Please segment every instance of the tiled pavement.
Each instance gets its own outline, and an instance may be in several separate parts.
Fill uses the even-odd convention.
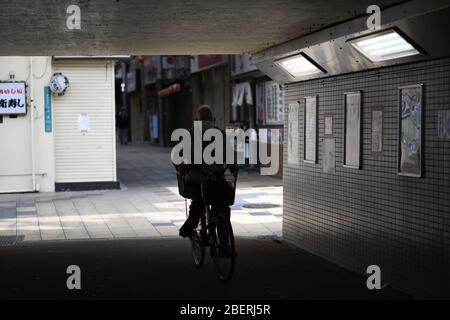
[[[179,228],[185,220],[185,200],[178,195],[173,167],[170,162],[170,149],[146,146],[126,146],[118,148],[118,172],[122,185],[122,190],[103,191],[23,194],[0,195],[0,245],[6,245],[24,241],[92,239],[177,237]],[[256,238],[281,238],[282,204],[282,180],[271,177],[263,177],[254,172],[241,171],[239,175],[236,202],[232,209],[232,221],[236,236]],[[262,204],[270,204],[276,207],[265,209],[258,208]],[[256,208],[246,208],[251,205]]]

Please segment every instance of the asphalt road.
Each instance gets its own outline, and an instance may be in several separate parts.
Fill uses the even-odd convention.
[[[192,264],[189,241],[180,239],[144,240],[106,240],[42,242],[30,243],[7,247],[0,247],[0,299],[177,299],[265,299],[403,299],[408,297],[389,288],[376,292],[366,289],[366,278],[346,271],[304,251],[271,241],[243,239],[237,239],[238,256],[235,275],[231,281],[226,284],[217,279],[211,259],[207,256],[205,265],[198,271]],[[81,290],[68,290],[66,286],[67,277],[66,270],[69,265],[78,265],[81,269]]]

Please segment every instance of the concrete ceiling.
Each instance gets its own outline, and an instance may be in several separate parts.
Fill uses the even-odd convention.
[[[211,54],[215,53],[232,54],[246,52],[255,52],[298,37],[333,24],[364,14],[369,4],[373,4],[373,0],[208,0],[26,0],[0,0],[0,55],[80,55],[141,54]],[[67,9],[70,4],[78,4],[81,9],[81,30],[70,30],[66,27]],[[383,8],[403,1],[395,0],[379,0],[375,2]]]

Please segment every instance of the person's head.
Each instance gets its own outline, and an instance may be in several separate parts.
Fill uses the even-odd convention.
[[[197,121],[214,121],[213,113],[211,107],[207,105],[201,105],[197,111]]]

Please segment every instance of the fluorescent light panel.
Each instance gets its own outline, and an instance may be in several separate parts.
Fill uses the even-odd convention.
[[[297,55],[292,57],[281,60],[276,62],[279,66],[294,77],[296,78],[313,75],[323,73],[323,71],[317,67],[302,55]]]
[[[373,62],[380,62],[412,56],[420,54],[418,50],[398,33],[394,29],[388,32],[357,39],[351,41],[352,46]]]

